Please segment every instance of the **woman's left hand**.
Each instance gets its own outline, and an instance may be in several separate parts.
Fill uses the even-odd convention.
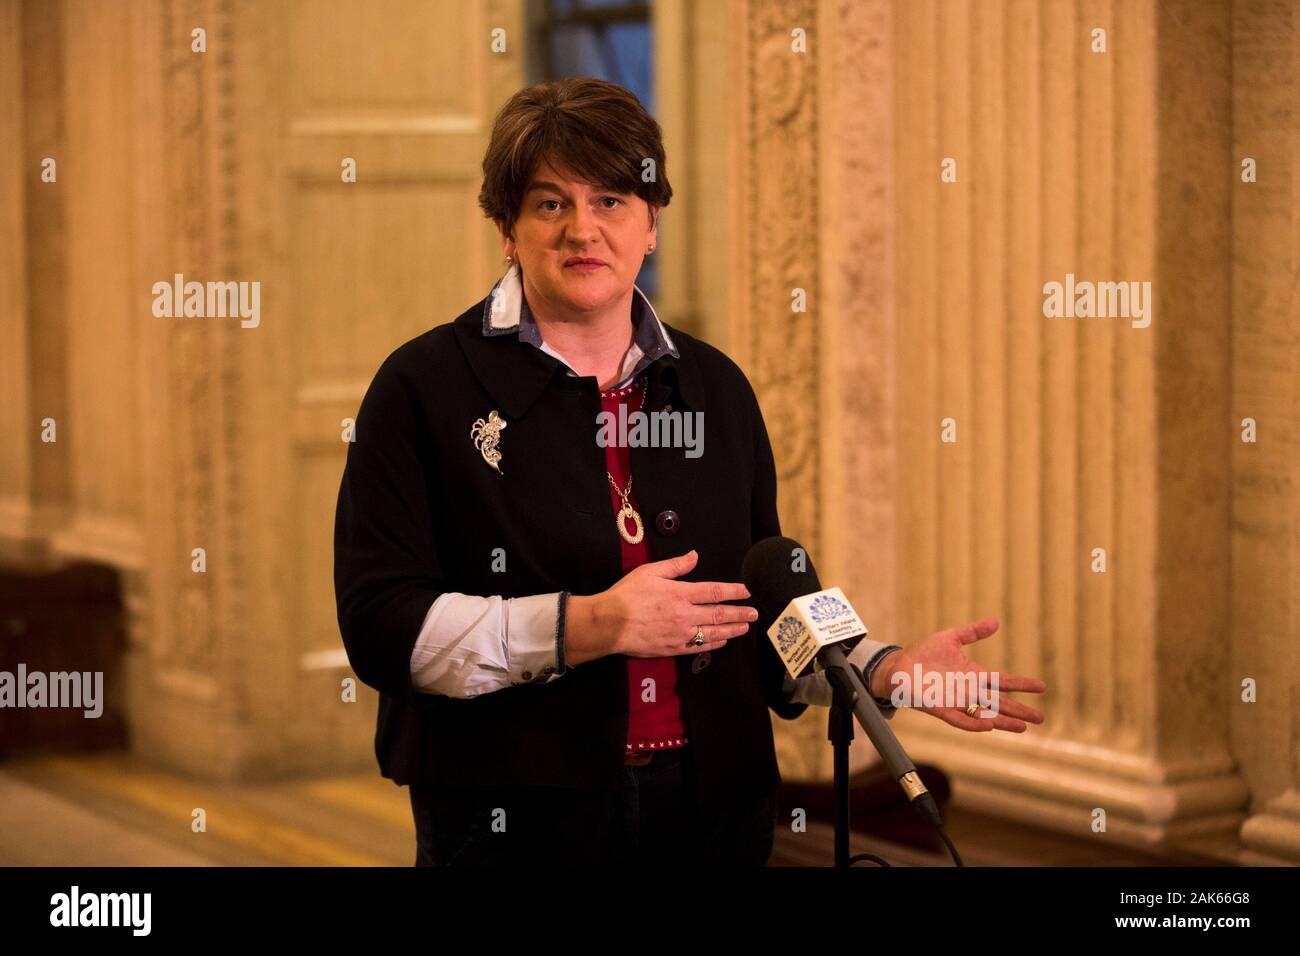
[[[1018,733],[1028,730],[1026,722],[1042,724],[1045,716],[1039,711],[1003,695],[1008,691],[1043,693],[1047,685],[1040,679],[987,670],[966,657],[961,648],[994,634],[1000,625],[996,618],[987,618],[976,622],[939,631],[909,647],[891,653],[878,665],[872,676],[871,694],[881,699],[890,699],[896,686],[909,691],[905,704],[936,717],[955,727],[972,732],[983,732],[996,729]],[[950,683],[947,674],[974,675],[979,682],[977,699],[946,700]],[[944,705],[958,704],[962,706],[924,706],[926,686],[938,681]],[[963,707],[987,701],[993,705],[987,710],[981,707],[981,713],[996,712],[996,716],[969,716]],[[969,677],[952,681],[952,687],[965,691],[970,685]],[[918,665],[921,673],[921,687],[915,686]],[[997,691],[992,691],[995,674]]]

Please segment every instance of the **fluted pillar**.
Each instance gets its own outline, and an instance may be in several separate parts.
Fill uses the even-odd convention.
[[[904,714],[894,723],[915,757],[950,771],[959,802],[1088,837],[1139,844],[1188,844],[1226,858],[1283,857],[1294,847],[1296,686],[1296,399],[1290,127],[1293,30],[1286,5],[1177,2],[779,3],[737,0],[740,54],[733,76],[745,102],[735,172],[743,184],[730,343],[757,386],[777,451],[783,527],[813,548],[823,579],[844,585],[875,635],[906,643],[942,627],[994,614],[1003,627],[973,652],[982,664],[1045,679],[1047,723],[1023,735],[962,733],[922,714]],[[1045,283],[1124,282],[1145,298],[1121,315],[1045,315]],[[786,776],[828,776],[824,710],[776,725]],[[1279,147],[1269,160],[1269,188],[1241,183],[1241,157]],[[1246,405],[1269,418],[1269,448],[1239,441]],[[1242,679],[1259,673],[1259,703],[1242,701]],[[796,288],[807,292],[808,313],[790,311]],[[1273,47],[1271,58],[1255,59],[1250,44]],[[1241,224],[1245,200],[1258,221]],[[1263,226],[1269,251],[1254,252]],[[802,29],[807,52],[791,47]]]
[[[1300,62],[1300,15],[1293,4],[1253,2],[1233,4],[1234,93],[1233,100],[1233,388],[1231,400],[1233,488],[1231,549],[1233,568],[1230,675],[1239,684],[1249,679],[1255,686],[1255,703],[1239,702],[1231,707],[1231,741],[1251,790],[1250,814],[1239,831],[1248,862],[1300,862],[1300,465],[1300,321],[1293,280],[1300,267]],[[1254,183],[1242,182],[1242,162],[1254,162]],[[1248,421],[1255,425],[1255,441],[1243,441]]]

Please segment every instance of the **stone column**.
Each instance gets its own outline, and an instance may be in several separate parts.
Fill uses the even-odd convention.
[[[1249,862],[1300,862],[1300,614],[1300,337],[1293,278],[1300,267],[1300,120],[1300,20],[1293,5],[1253,2],[1232,5],[1233,71],[1232,221],[1233,225],[1232,458],[1233,471],[1231,680],[1254,682],[1256,701],[1231,706],[1231,742],[1251,791],[1250,815],[1239,832]],[[1244,182],[1241,163],[1254,163],[1254,182]],[[1254,441],[1247,441],[1247,419],[1255,427]]]
[[[777,460],[782,531],[808,548],[825,585],[841,584],[860,606],[873,608],[872,633],[893,634],[895,463],[892,156],[891,7],[887,2],[806,2],[734,2],[731,22],[740,25],[725,38],[733,64],[736,207],[731,234],[729,353],[744,367],[759,396]],[[792,778],[824,776],[830,768],[825,709],[811,708],[800,720],[774,722],[783,772]],[[860,746],[855,761],[872,759]]]
[[[916,759],[938,763],[955,777],[957,799],[984,810],[1073,832],[1138,844],[1188,843],[1232,857],[1249,796],[1232,729],[1241,715],[1233,508],[1239,478],[1238,394],[1255,369],[1237,356],[1232,210],[1240,161],[1233,149],[1236,43],[1230,4],[1185,2],[779,3],[738,1],[735,80],[743,99],[735,174],[744,183],[730,343],[756,383],[777,451],[783,527],[810,547],[825,581],[843,585],[876,636],[907,643],[943,627],[994,614],[1003,627],[972,654],[984,665],[1045,678],[1047,723],[1024,734],[969,735],[918,713],[894,722]],[[1044,283],[1086,282],[1136,282],[1146,313],[1046,318]],[[823,710],[776,725],[786,775],[824,778],[830,769]],[[1295,390],[1280,381],[1269,388],[1268,411],[1280,441],[1292,441]],[[1275,538],[1295,529],[1289,471]],[[1259,748],[1294,764],[1291,729]],[[1294,609],[1294,571],[1265,598]],[[1293,817],[1294,800],[1275,802],[1258,831]],[[1271,667],[1290,667],[1274,638],[1258,638]],[[1280,445],[1270,472],[1279,483],[1293,444]],[[1289,295],[1289,257],[1269,288]],[[807,292],[808,313],[790,312],[795,288]],[[791,50],[795,30],[806,33],[807,53]]]

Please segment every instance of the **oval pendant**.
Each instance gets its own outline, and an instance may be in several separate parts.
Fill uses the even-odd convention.
[[[619,512],[617,517],[619,531],[623,539],[630,544],[637,544],[643,539],[643,526],[642,519],[636,511],[626,504]],[[628,516],[634,521],[636,528],[634,535],[630,535],[626,529],[625,523]]]

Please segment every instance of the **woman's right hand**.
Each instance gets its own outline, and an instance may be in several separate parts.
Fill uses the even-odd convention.
[[[748,590],[742,583],[712,582],[686,582],[673,580],[695,568],[699,554],[693,550],[677,557],[643,564],[633,569],[608,590],[592,596],[569,596],[566,612],[565,637],[565,664],[574,665],[614,653],[641,658],[655,658],[717,650],[731,639],[745,634],[758,615],[754,607],[720,603],[750,597]],[[698,625],[702,626],[705,643],[698,647],[690,644]]]

